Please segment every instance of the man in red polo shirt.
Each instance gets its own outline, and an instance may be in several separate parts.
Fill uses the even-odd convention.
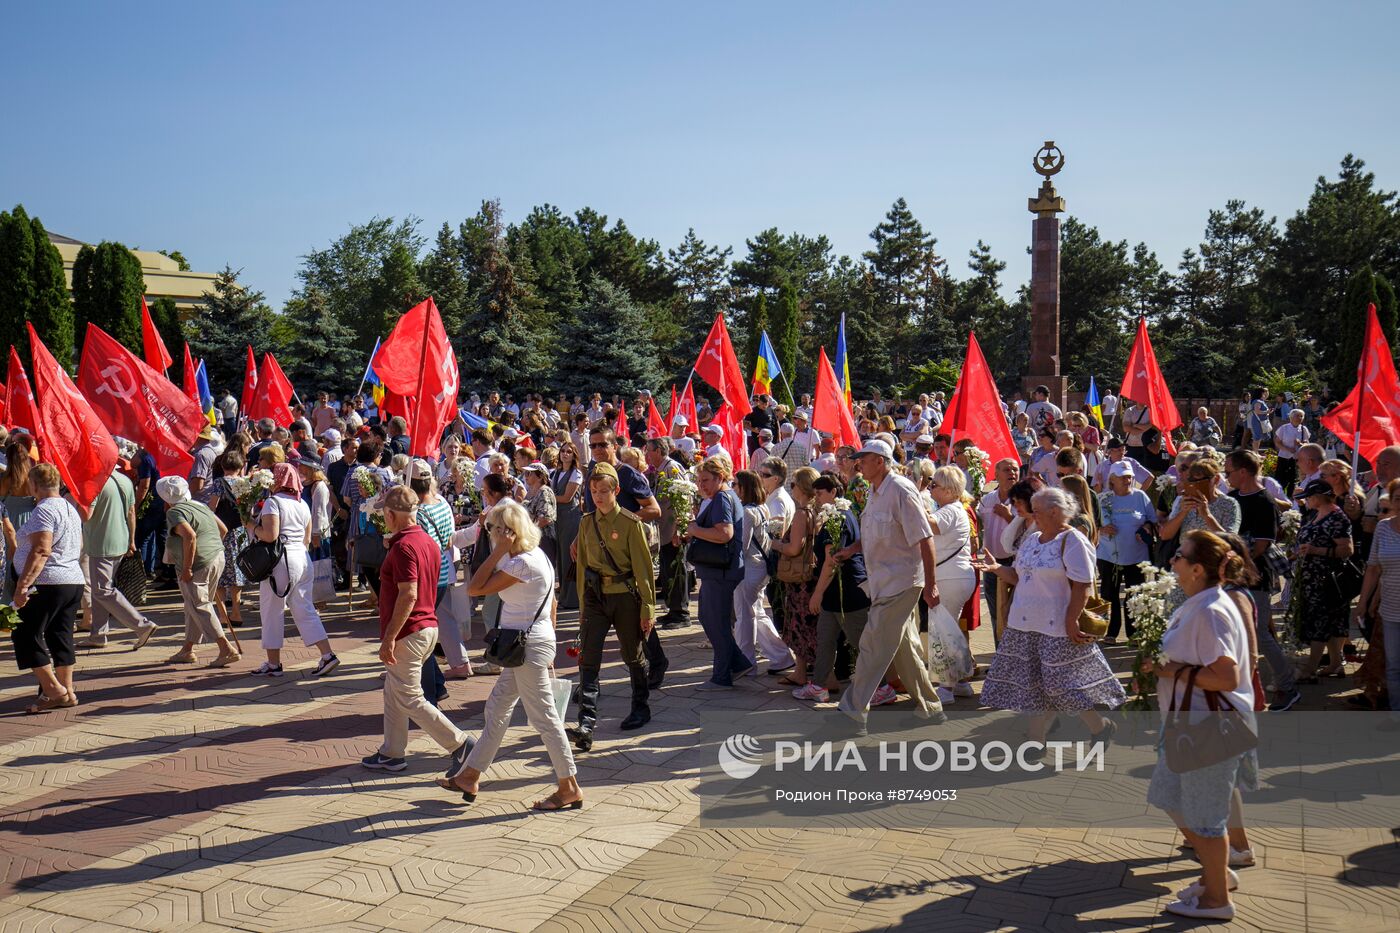
[[[461,771],[474,742],[426,699],[421,686],[422,668],[438,641],[435,602],[441,553],[436,542],[416,523],[417,497],[407,486],[395,486],[383,494],[387,528],[392,537],[382,566],[379,608],[381,632],[380,658],[387,668],[384,683],[384,742],[379,751],[361,760],[368,769],[398,772],[406,768],[405,754],[410,718],[453,756],[447,775],[451,778]]]

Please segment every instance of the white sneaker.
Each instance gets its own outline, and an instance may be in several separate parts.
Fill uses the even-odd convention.
[[[956,698],[955,692],[939,684],[935,689],[940,702],[945,706],[953,704]]]
[[[1255,857],[1252,849],[1238,850],[1230,847],[1228,865],[1232,867],[1252,867],[1255,863]]]
[[[1220,907],[1206,908],[1199,906],[1199,897],[1188,897],[1170,903],[1165,907],[1166,911],[1180,916],[1202,919],[1229,920],[1234,919],[1235,913],[1233,905],[1229,904]]]
[[[1204,890],[1204,886],[1199,882],[1195,882],[1177,891],[1178,899],[1198,898]],[[1231,869],[1227,869],[1227,890],[1232,891],[1239,889],[1240,881],[1238,873]]]
[[[791,694],[797,699],[824,703],[829,702],[830,698],[828,690],[814,683],[810,682],[805,685],[794,689]]]

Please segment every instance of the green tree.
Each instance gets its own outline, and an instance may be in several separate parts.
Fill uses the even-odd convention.
[[[377,339],[384,337],[385,261],[397,247],[403,247],[411,257],[416,257],[422,252],[424,241],[418,230],[418,218],[410,217],[396,223],[392,217],[376,217],[364,224],[352,226],[349,232],[324,249],[308,253],[299,272],[303,294],[314,288],[324,296],[332,314],[355,331],[359,348],[367,354]]]
[[[386,336],[405,311],[423,301],[428,295],[420,280],[417,260],[407,244],[396,241],[382,258],[380,271],[371,288],[371,306],[368,311],[375,336]],[[315,305],[329,307],[325,294],[316,290]],[[303,294],[310,296],[313,292],[309,290]]]
[[[177,263],[178,269],[185,272],[191,271],[191,266],[181,251],[177,250],[159,250],[161,254],[173,260]]]
[[[946,355],[954,349],[955,338],[946,312],[943,282],[945,264],[935,252],[936,239],[927,233],[902,197],[895,201],[883,220],[869,235],[875,246],[863,255],[871,267],[877,325],[887,328],[892,336],[893,368],[899,372],[922,354]]]
[[[1061,321],[1061,372],[1087,385],[1089,375],[1121,373],[1129,348],[1130,286],[1133,275],[1126,240],[1115,243],[1103,240],[1097,230],[1070,216],[1061,227],[1060,317]]]
[[[670,275],[676,291],[669,310],[678,327],[681,339],[663,357],[663,366],[669,373],[687,369],[697,356],[716,314],[725,312],[732,304],[734,291],[729,279],[729,266],[732,249],[708,245],[696,236],[694,229],[690,228],[680,245],[668,252]],[[748,329],[749,341],[747,347],[739,348],[751,360],[757,352],[757,339],[751,323]]]
[[[1329,381],[1335,398],[1343,398],[1354,388],[1368,316],[1368,306],[1374,303],[1382,331],[1394,352],[1397,321],[1396,293],[1385,277],[1377,275],[1368,264],[1355,271],[1348,283],[1340,315],[1332,330],[1338,342],[1335,365]]]
[[[212,290],[203,296],[203,304],[189,322],[189,340],[192,354],[205,360],[206,374],[211,386],[242,387],[247,349],[250,345],[257,356],[276,348],[270,338],[275,315],[259,291],[244,288],[238,281],[240,273],[227,266],[216,276]],[[168,346],[172,356],[181,359],[180,347]]]
[[[1274,287],[1285,312],[1298,315],[1304,333],[1314,342],[1318,369],[1331,375],[1347,364],[1336,336],[1336,322],[1341,318],[1346,288],[1356,271],[1367,265],[1388,281],[1400,281],[1400,203],[1395,192],[1378,190],[1373,173],[1364,171],[1365,162],[1349,154],[1342,160],[1336,181],[1319,176],[1307,205],[1286,223],[1274,267]]]
[[[33,290],[33,302],[28,311],[28,316],[36,331],[61,365],[68,369],[73,370],[75,342],[73,308],[64,274],[62,258],[39,219],[33,216],[30,220],[35,256],[31,279]]]
[[[525,317],[524,305],[531,299],[528,285],[518,279],[508,253],[499,200],[486,200],[476,215],[461,224],[459,235],[463,263],[468,273],[469,308],[462,333],[454,343],[459,360],[471,359],[471,369],[483,389],[522,390],[539,388],[546,361]]]
[[[664,378],[650,341],[613,339],[612,335],[639,333],[645,325],[645,312],[624,290],[596,276],[585,290],[582,303],[574,315],[576,322],[564,338],[571,351],[561,357],[555,374],[556,388],[568,394],[586,394],[604,386],[626,397],[642,389],[655,390]]]
[[[73,290],[77,343],[80,349],[87,323],[94,323],[135,353],[142,353],[140,304],[144,291],[144,279],[139,261],[125,245],[113,242],[103,242],[94,247],[83,247],[75,264]]]
[[[28,366],[28,340],[25,325],[36,300],[36,286],[33,278],[36,256],[34,233],[28,214],[21,205],[17,205],[11,212],[0,212],[0,340],[7,346],[16,346]]]
[[[357,348],[355,332],[336,318],[324,296],[314,288],[287,301],[272,330],[279,337],[277,353],[279,361],[290,380],[304,394],[321,390],[349,393],[354,391],[365,368],[366,356]]]
[[[798,378],[798,346],[801,327],[801,308],[798,301],[796,290],[791,284],[784,284],[780,290],[774,326],[777,336],[774,347],[787,381],[780,380],[781,388],[777,390],[780,400],[791,407],[795,405],[795,401],[787,387]]]
[[[976,248],[970,252],[968,266],[972,273],[971,278],[958,282],[951,282],[951,316],[958,330],[959,337],[965,341],[967,331],[974,331],[998,383],[1007,386],[1015,384],[1028,366],[1029,317],[1020,306],[1009,304],[1001,294],[1000,276],[1007,264],[994,258],[988,245],[979,240]]]
[[[424,258],[419,273],[423,290],[433,297],[441,315],[446,332],[451,336],[458,335],[462,329],[469,301],[469,288],[463,264],[463,255],[455,233],[449,224],[444,223],[439,230],[433,247]]]

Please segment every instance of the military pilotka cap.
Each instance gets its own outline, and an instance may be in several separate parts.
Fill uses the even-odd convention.
[[[619,479],[616,468],[612,464],[603,462],[597,462],[594,466],[591,478],[606,477],[610,477],[616,481]]]

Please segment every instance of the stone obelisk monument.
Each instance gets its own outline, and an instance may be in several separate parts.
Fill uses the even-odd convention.
[[[1028,199],[1028,209],[1035,215],[1032,231],[1030,360],[1025,383],[1025,394],[1028,401],[1035,386],[1044,385],[1050,389],[1049,401],[1064,409],[1067,379],[1061,374],[1059,333],[1060,321],[1059,282],[1060,264],[1060,221],[1058,214],[1064,211],[1064,200],[1058,195],[1050,179],[1064,167],[1064,155],[1052,140],[1047,140],[1033,159],[1033,168],[1044,178],[1036,197]]]

